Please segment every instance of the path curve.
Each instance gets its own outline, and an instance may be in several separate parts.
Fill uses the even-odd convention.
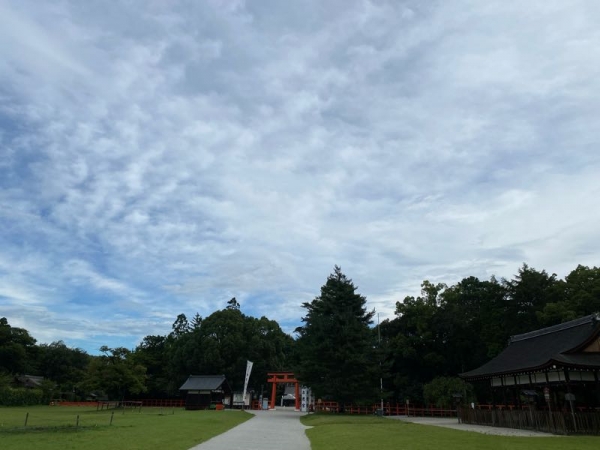
[[[310,450],[310,443],[305,433],[307,427],[301,424],[300,419],[305,413],[288,410],[253,411],[247,411],[255,416],[251,419],[205,442],[193,447],[191,450],[285,450]],[[234,411],[226,411],[223,413],[237,413]]]

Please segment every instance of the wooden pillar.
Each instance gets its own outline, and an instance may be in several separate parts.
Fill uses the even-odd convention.
[[[598,370],[594,370],[594,374],[596,387],[596,398],[595,405],[593,406],[597,407],[600,406],[600,378]]]
[[[295,383],[295,410],[300,410],[300,394],[299,383],[297,380]]]
[[[518,383],[517,385],[518,376],[513,376],[514,382],[515,383],[514,386],[515,386],[514,391],[516,405],[520,411],[521,408],[520,391],[520,389]]]
[[[272,382],[272,392],[270,402],[270,409],[275,409],[276,393],[276,388],[277,384],[274,380],[274,382]]]

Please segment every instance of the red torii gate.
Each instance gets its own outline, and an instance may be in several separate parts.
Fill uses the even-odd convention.
[[[294,383],[295,391],[295,409],[298,410],[300,409],[300,398],[299,381],[295,377],[294,373],[290,372],[272,372],[267,374],[269,378],[268,378],[267,382],[272,383],[272,392],[270,402],[270,409],[275,409],[276,394],[276,390],[277,384],[282,383]]]

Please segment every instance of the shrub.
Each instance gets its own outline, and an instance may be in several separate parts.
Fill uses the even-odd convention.
[[[460,395],[460,404],[468,403],[474,400],[473,387],[469,384],[465,383],[462,379],[454,377],[439,377],[434,379],[429,383],[425,385],[423,389],[425,401],[431,404],[435,404],[439,408],[452,408],[456,403],[455,395]]]
[[[0,405],[5,406],[19,406],[34,405],[43,403],[44,394],[41,390],[20,388],[0,387]]]

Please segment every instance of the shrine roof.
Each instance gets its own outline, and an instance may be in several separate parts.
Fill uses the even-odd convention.
[[[473,380],[490,378],[495,376],[529,372],[543,369],[557,364],[582,368],[600,368],[600,352],[581,352],[582,349],[600,335],[600,318],[596,313],[571,321],[511,337],[508,347],[492,360],[473,370],[460,374],[462,378]]]

